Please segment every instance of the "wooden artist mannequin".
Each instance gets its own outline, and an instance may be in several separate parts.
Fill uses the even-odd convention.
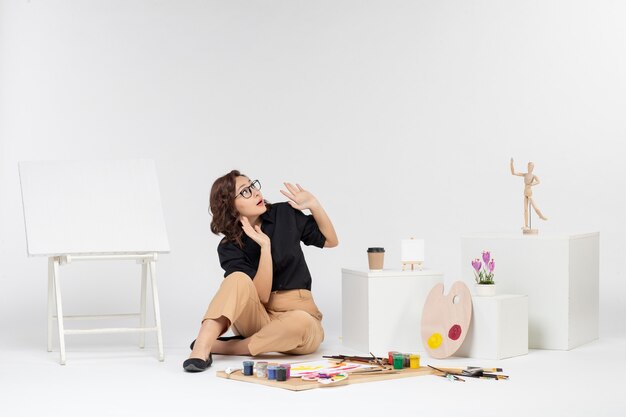
[[[541,183],[539,179],[533,172],[534,168],[534,162],[528,162],[528,172],[522,173],[515,172],[513,158],[510,159],[510,167],[512,175],[524,177],[524,226],[522,229],[524,233],[537,233],[537,230],[529,228],[529,204],[533,208],[540,219],[547,220],[547,219],[536,206],[532,197],[532,187]]]

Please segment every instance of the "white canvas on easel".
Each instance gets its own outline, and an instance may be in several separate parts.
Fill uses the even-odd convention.
[[[28,256],[47,256],[49,261],[48,316],[48,350],[51,351],[51,337],[53,320],[57,319],[62,364],[66,363],[64,335],[124,332],[137,332],[141,334],[140,347],[144,346],[145,332],[156,331],[160,360],[164,360],[155,267],[157,254],[170,252],[162,209],[155,165],[152,160],[102,160],[98,161],[44,161],[20,162],[19,166],[27,242]],[[64,330],[59,274],[59,266],[72,262],[90,260],[133,260],[142,264],[140,313],[102,316],[76,316],[72,318],[92,319],[96,317],[124,318],[139,317],[140,327],[99,329]],[[151,282],[155,320],[155,326],[149,327],[145,325],[146,288],[148,275]]]

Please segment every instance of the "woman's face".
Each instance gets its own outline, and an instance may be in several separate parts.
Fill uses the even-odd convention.
[[[247,176],[240,176],[236,178],[235,190],[234,193],[236,196],[234,201],[235,207],[239,214],[248,217],[252,217],[259,216],[267,211],[261,191],[251,187],[252,182]],[[247,199],[244,195],[249,196]]]

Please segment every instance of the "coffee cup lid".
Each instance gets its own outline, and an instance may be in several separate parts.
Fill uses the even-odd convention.
[[[383,247],[371,247],[367,249],[368,254],[369,253],[384,253],[385,251]]]

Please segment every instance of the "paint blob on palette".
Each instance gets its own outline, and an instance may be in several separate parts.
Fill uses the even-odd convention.
[[[462,281],[457,281],[452,286],[448,294],[444,296],[444,285],[440,283],[434,286],[427,297],[423,310],[421,328],[421,334],[425,348],[431,357],[439,359],[446,358],[454,354],[461,346],[467,334],[471,320],[472,306],[471,294],[468,287]]]

